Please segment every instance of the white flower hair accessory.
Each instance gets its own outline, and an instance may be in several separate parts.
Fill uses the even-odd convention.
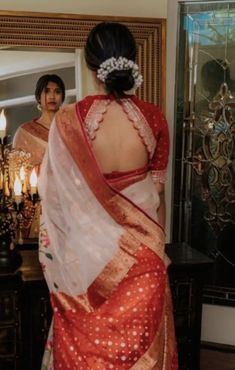
[[[116,57],[112,57],[102,62],[104,63],[101,63],[99,68],[97,71],[97,78],[104,82],[109,74],[110,73],[115,70],[132,70],[132,75],[134,79],[135,84],[134,85],[135,89],[141,85],[143,81],[143,77],[142,76],[139,72],[139,68],[137,64],[131,60],[128,59],[124,57],[114,58]]]

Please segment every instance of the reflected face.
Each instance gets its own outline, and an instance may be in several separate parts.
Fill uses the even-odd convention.
[[[40,98],[40,103],[42,111],[57,112],[59,109],[62,103],[62,91],[60,88],[56,83],[52,82],[48,82],[48,83],[46,87],[42,92]]]

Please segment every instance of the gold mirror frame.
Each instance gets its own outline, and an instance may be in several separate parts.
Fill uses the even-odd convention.
[[[147,101],[157,104],[164,110],[165,106],[165,36],[166,24],[165,19],[139,18],[121,17],[96,16],[54,13],[20,12],[0,11],[0,46],[17,48],[20,47],[26,48],[63,49],[72,49],[84,47],[87,36],[92,27],[99,22],[104,20],[120,22],[128,26],[133,33],[138,45],[138,54],[137,61],[144,78],[144,82],[138,92],[138,96]]]

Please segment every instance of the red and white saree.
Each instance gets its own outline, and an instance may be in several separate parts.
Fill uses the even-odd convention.
[[[39,187],[43,206],[42,224],[40,238],[40,259],[50,291],[53,310],[53,323],[43,362],[42,369],[117,370],[177,370],[177,356],[170,294],[164,258],[164,232],[156,221],[156,209],[159,200],[148,167],[127,173],[114,173],[104,176],[101,172],[94,157],[91,144],[92,135],[97,130],[108,99],[91,97],[77,104],[63,108],[56,116],[56,121],[51,128],[49,138],[49,147],[44,159],[41,170]],[[122,101],[124,108],[132,122],[138,126],[141,119],[147,123],[141,107],[142,102],[133,96]],[[160,131],[154,136],[151,126],[145,126],[141,136],[153,159],[156,154],[156,147],[161,135]],[[164,168],[154,171],[154,176],[163,176]],[[155,111],[155,122],[159,119],[161,113]],[[144,102],[148,108],[156,109]]]
[[[47,147],[48,141],[49,129],[42,125],[35,119],[34,119],[21,125],[17,130],[14,136],[13,147],[17,149],[23,150],[31,154],[30,159],[30,163],[35,170],[39,173],[41,163]],[[24,206],[25,204],[22,214],[23,214],[21,231],[24,239],[31,238],[38,238],[39,227],[40,213],[40,205],[38,202],[36,208],[32,207],[31,201],[25,201]]]
[[[48,141],[49,129],[42,125],[35,119],[32,120],[21,125],[17,130],[14,136],[13,145],[16,148],[24,150],[30,153],[32,158],[30,158],[32,166],[38,166],[41,164],[44,154],[46,150]]]

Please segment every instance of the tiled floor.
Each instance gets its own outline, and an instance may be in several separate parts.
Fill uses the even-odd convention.
[[[228,353],[214,350],[202,349],[201,352],[201,369],[199,370],[235,370],[235,353]]]

